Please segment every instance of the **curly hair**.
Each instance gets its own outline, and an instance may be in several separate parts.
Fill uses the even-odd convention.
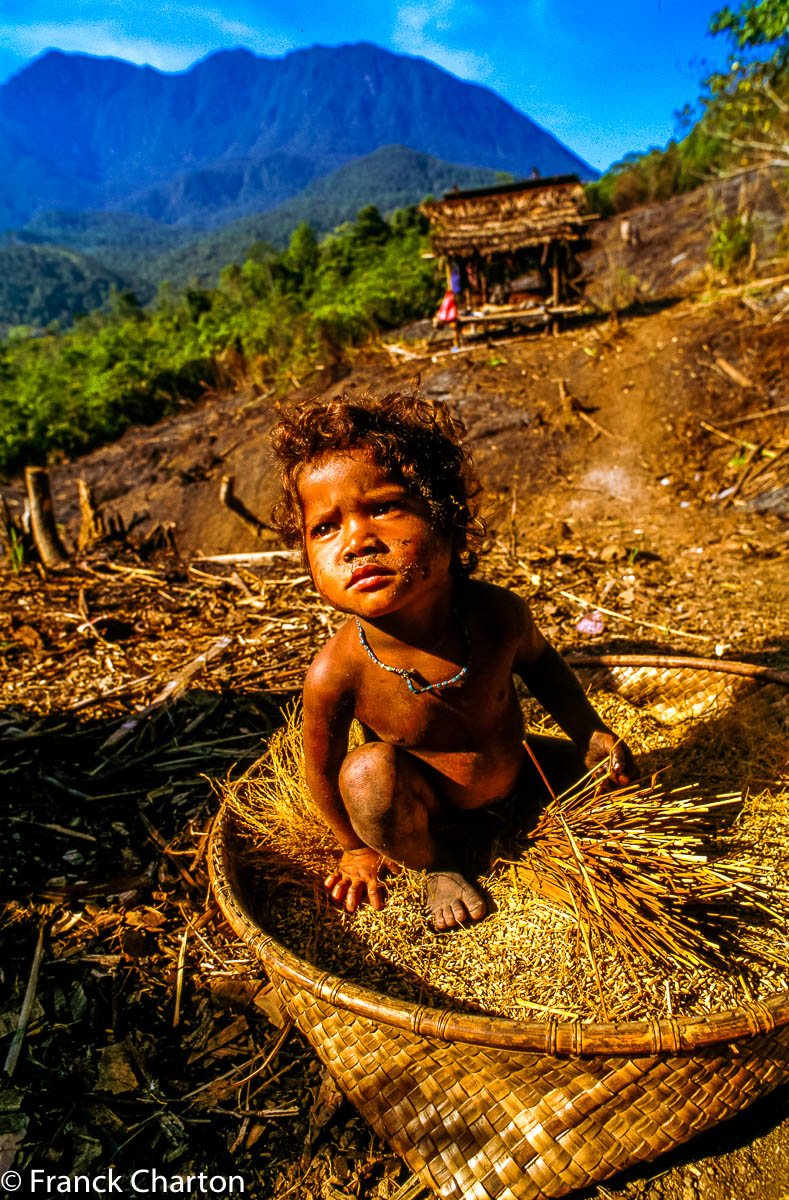
[[[281,470],[282,494],[272,511],[272,520],[288,546],[304,546],[303,514],[298,486],[301,471],[327,454],[365,448],[378,464],[401,480],[409,492],[427,502],[433,528],[453,540],[452,571],[467,576],[477,567],[478,554],[474,548],[485,532],[478,510],[479,482],[469,454],[460,443],[466,431],[461,422],[451,417],[444,403],[428,401],[415,388],[378,397],[370,393],[350,391],[332,399],[317,398],[297,403],[276,425],[270,438]]]

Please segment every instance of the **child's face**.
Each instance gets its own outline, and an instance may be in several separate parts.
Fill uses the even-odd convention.
[[[347,452],[328,454],[302,471],[298,485],[303,510],[306,553],[316,587],[325,600],[338,610],[373,619],[404,610],[426,608],[451,587],[450,566],[452,552],[450,540],[432,529],[427,502],[409,493],[401,480],[376,463],[365,449]]]

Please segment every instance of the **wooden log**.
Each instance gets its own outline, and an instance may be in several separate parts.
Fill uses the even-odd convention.
[[[48,474],[45,469],[38,467],[25,467],[25,479],[30,509],[32,533],[35,545],[44,566],[48,568],[58,567],[68,560],[68,556],[57,530],[55,519]]]
[[[92,490],[84,479],[80,478],[78,482],[78,488],[81,518],[80,529],[78,537],[78,549],[82,551],[93,545],[104,537],[106,532],[102,515],[96,505]]]

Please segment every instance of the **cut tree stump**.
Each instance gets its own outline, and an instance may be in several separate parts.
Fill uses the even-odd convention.
[[[44,566],[50,568],[59,566],[68,561],[68,555],[57,530],[52,501],[48,474],[45,469],[38,467],[25,467],[25,479],[30,510],[32,534],[35,545]]]

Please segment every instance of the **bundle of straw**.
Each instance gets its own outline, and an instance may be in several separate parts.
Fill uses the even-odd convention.
[[[592,771],[568,792],[552,799],[542,812],[519,861],[511,863],[513,881],[572,911],[595,975],[599,979],[593,949],[595,939],[608,940],[648,962],[676,963],[693,968],[725,965],[725,955],[737,950],[737,926],[743,922],[751,925],[780,919],[752,862],[721,857],[721,848],[712,844],[723,816],[731,821],[743,805],[739,792],[703,798],[697,785],[666,788],[655,778],[614,791],[602,790],[598,771]]]

